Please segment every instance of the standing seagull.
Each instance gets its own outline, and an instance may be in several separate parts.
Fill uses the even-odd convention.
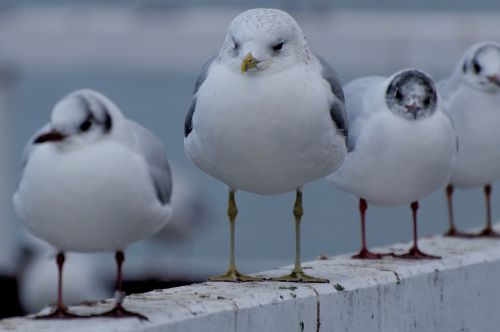
[[[142,315],[125,310],[122,305],[124,294],[122,290],[122,265],[124,258],[123,249],[130,243],[151,236],[169,221],[171,214],[170,199],[172,186],[169,167],[162,144],[148,130],[124,117],[116,105],[100,93],[90,90],[78,90],[63,98],[53,109],[50,122],[40,129],[29,142],[25,150],[23,174],[18,189],[13,198],[17,215],[34,235],[52,244],[59,252],[56,258],[59,272],[57,309],[52,313],[38,318],[70,318],[78,316],[68,312],[62,302],[62,270],[65,257],[64,252],[70,251],[79,252],[116,251],[117,274],[116,303],[114,309],[98,316],[126,317],[131,316],[146,319]]]
[[[340,166],[346,154],[346,125],[342,90],[335,73],[325,61],[311,53],[302,31],[293,18],[283,11],[272,9],[254,9],[243,12],[230,23],[222,49],[204,67],[196,82],[194,93],[185,122],[185,147],[187,155],[199,168],[225,183],[229,189],[228,212],[230,224],[230,257],[229,270],[223,276],[209,278],[213,281],[252,281],[260,278],[240,274],[236,268],[234,254],[234,227],[237,210],[234,192],[239,189],[250,192],[267,195],[296,191],[296,197],[293,213],[295,217],[296,243],[296,255],[295,266],[291,274],[272,279],[278,281],[323,282],[327,280],[307,276],[302,270],[300,256],[300,222],[303,214],[302,203],[302,188],[304,184],[330,174]]]
[[[483,186],[486,204],[486,227],[476,236],[495,237],[500,237],[492,228],[490,198],[492,181],[500,179],[500,154],[498,150],[500,142],[500,44],[492,42],[482,42],[472,46],[459,63],[451,77],[440,82],[439,87],[446,105],[447,110],[454,123],[460,144],[460,148],[454,170],[446,190],[448,201],[448,208],[450,229],[445,235],[452,236],[473,236],[458,231],[454,222],[452,203],[453,187],[468,188]]]
[[[430,76],[419,70],[409,69],[397,73],[390,77],[368,77],[357,79],[345,86],[347,115],[349,124],[348,154],[341,168],[329,178],[336,186],[359,197],[359,208],[361,216],[362,250],[352,258],[372,259],[381,258],[383,254],[373,253],[367,249],[365,231],[365,214],[368,204],[391,206],[409,203],[413,214],[414,242],[410,251],[399,257],[416,259],[425,258],[439,258],[419,251],[417,240],[417,218],[418,200],[445,184],[451,173],[457,150],[457,142],[452,123],[444,112],[433,81]]]

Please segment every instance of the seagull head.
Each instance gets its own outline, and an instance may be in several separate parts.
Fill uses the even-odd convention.
[[[92,90],[83,89],[72,92],[57,103],[52,112],[50,124],[50,130],[39,135],[34,141],[35,144],[50,143],[80,145],[97,141],[108,135],[112,131],[113,125],[113,118],[110,108],[115,107],[110,100],[101,94]]]
[[[462,73],[469,84],[481,90],[492,92],[500,92],[500,45],[492,42],[484,42],[473,46],[469,51],[470,56],[466,56],[462,64]]]
[[[409,69],[396,73],[391,79],[387,89],[385,98],[387,105],[392,112],[397,115],[410,120],[414,120],[429,117],[435,112],[437,105],[437,92],[435,84],[431,77],[427,74],[419,70],[413,69]]]
[[[237,16],[229,25],[225,40],[219,54],[222,60],[232,71],[245,75],[255,75],[259,73],[274,74],[295,66],[301,62],[306,62],[310,57],[310,52],[305,38],[298,24],[289,14],[277,9],[253,9],[244,12]]]

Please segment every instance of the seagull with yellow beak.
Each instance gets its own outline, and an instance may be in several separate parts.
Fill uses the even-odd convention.
[[[207,62],[197,80],[185,123],[185,151],[196,166],[226,184],[229,192],[228,213],[230,224],[230,258],[229,269],[225,274],[208,279],[214,281],[257,281],[263,278],[240,274],[236,268],[234,250],[234,230],[237,211],[235,192],[239,190],[266,195],[278,194],[295,191],[296,197],[293,212],[295,219],[296,241],[296,255],[295,266],[290,275],[271,279],[277,281],[324,282],[328,280],[308,276],[302,271],[300,255],[300,224],[303,213],[302,200],[302,188],[306,183],[323,178],[337,169],[345,158],[347,129],[342,88],[332,68],[323,60],[311,52],[301,29],[294,19],[285,12],[274,9],[252,9],[239,14],[230,24],[222,47],[217,55]]]

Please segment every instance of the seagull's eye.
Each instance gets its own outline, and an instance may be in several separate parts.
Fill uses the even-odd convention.
[[[425,106],[428,106],[430,103],[430,97],[426,97],[423,102]]]
[[[398,90],[395,95],[395,98],[400,101],[401,100],[403,99],[403,96],[399,90]]]
[[[475,73],[478,74],[481,72],[482,68],[477,62],[474,62],[473,64],[473,68]]]
[[[280,51],[282,48],[284,43],[282,42],[281,42],[277,44],[272,47],[274,51]]]
[[[82,132],[86,132],[87,131],[91,128],[92,124],[92,121],[88,119],[86,120],[80,125],[80,129]]]

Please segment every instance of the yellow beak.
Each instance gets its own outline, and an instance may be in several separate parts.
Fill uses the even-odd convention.
[[[253,56],[251,52],[244,57],[244,58],[241,65],[241,73],[245,73],[248,70],[252,68],[255,68],[259,62]]]

